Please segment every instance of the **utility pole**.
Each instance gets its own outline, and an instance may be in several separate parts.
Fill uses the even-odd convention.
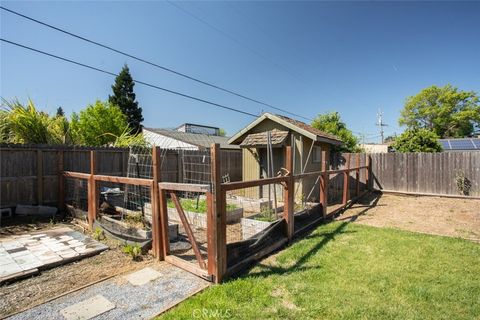
[[[377,115],[377,121],[376,125],[380,127],[381,143],[384,144],[384,131],[383,127],[388,126],[388,125],[383,122],[383,113],[379,107],[379,109]]]

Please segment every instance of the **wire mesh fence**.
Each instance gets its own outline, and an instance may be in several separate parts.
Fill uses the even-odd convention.
[[[169,230],[169,240],[170,254],[174,255],[182,259],[196,264],[198,263],[201,267],[205,267],[205,262],[207,259],[208,242],[207,229],[207,201],[205,196],[198,195],[195,197],[180,191],[166,191],[167,199],[167,211]]]

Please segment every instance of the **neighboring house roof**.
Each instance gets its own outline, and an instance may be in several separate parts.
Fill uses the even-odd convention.
[[[480,138],[454,138],[450,139],[440,139],[438,140],[442,146],[443,150],[446,151],[465,151],[474,150],[472,151],[479,150],[480,152]]]
[[[143,129],[145,137],[150,143],[165,148],[177,149],[178,148],[187,148],[191,149],[195,147],[202,149],[203,148],[210,148],[213,143],[219,143],[221,149],[239,149],[239,146],[235,145],[230,145],[228,142],[228,137],[184,132],[174,130],[154,128],[145,128]],[[164,137],[164,139],[153,136],[152,134]]]
[[[240,145],[240,147],[253,147],[266,146],[268,143],[268,132],[262,132],[260,133],[254,133],[247,135]],[[270,132],[270,139],[271,145],[275,147],[275,146],[282,145],[287,138],[289,133],[288,131],[283,131],[275,129]]]
[[[291,130],[299,133],[315,141],[325,142],[336,145],[341,145],[342,141],[337,137],[314,128],[306,123],[283,116],[269,113],[264,113],[254,121],[231,137],[228,142],[231,144],[241,144],[240,138],[257,125],[266,119],[269,119],[280,124],[285,127]]]

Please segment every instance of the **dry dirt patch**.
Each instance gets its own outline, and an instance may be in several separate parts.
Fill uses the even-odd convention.
[[[389,227],[418,232],[446,236],[459,237],[478,242],[480,242],[480,200],[417,196],[405,196],[386,194],[371,194],[362,199],[360,203],[355,204],[336,219],[339,220],[351,219],[358,223],[379,227]]]

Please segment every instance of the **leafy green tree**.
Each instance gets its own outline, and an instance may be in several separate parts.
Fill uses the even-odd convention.
[[[122,112],[119,107],[111,103],[107,102],[96,101],[95,104],[88,105],[86,109],[80,111],[80,115],[73,112],[70,125],[75,143],[77,144],[93,146],[99,146],[113,144],[118,136],[122,135],[126,127],[128,127],[127,118]]]
[[[450,85],[442,87],[432,86],[424,89],[416,95],[407,98],[399,120],[399,125],[406,125],[408,129],[423,128],[431,130],[437,135],[442,138],[449,137],[462,137],[470,135],[474,132],[475,126],[480,126],[480,111],[479,96],[473,91],[463,91]]]
[[[433,131],[423,128],[418,128],[416,129],[411,129],[407,130],[396,138],[392,146],[397,152],[438,152],[442,151],[442,147],[438,141],[438,137]]]
[[[133,90],[135,85],[126,63],[117,77],[116,76],[115,82],[112,86],[113,95],[109,96],[109,102],[119,107],[122,112],[126,115],[128,124],[131,129],[132,133],[136,133],[141,132],[142,126],[141,124],[144,119],[142,115],[142,108],[138,106],[138,102],[136,100],[136,96]]]
[[[219,130],[219,136],[225,137],[226,135],[227,134],[225,129],[221,128]]]
[[[333,151],[342,152],[359,152],[362,150],[358,145],[359,140],[353,134],[346,126],[345,122],[342,122],[340,116],[338,112],[329,112],[331,113],[319,114],[312,122],[312,127],[313,127],[327,133],[337,136],[343,142],[343,146],[335,147]]]

